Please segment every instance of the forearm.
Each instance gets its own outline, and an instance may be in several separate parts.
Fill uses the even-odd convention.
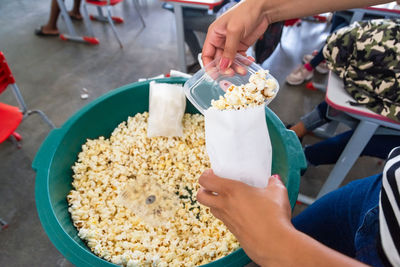
[[[328,0],[246,0],[249,1],[258,1],[262,2],[262,7],[264,15],[267,17],[270,23],[278,21],[323,13],[328,12],[353,8],[357,8],[366,7],[373,5],[381,4],[391,2],[390,0],[334,0],[336,1]]]
[[[281,235],[279,242],[276,246],[280,248],[276,251],[274,259],[260,259],[259,265],[264,266],[305,266],[316,267],[323,266],[327,267],[332,266],[367,266],[362,263],[336,251],[322,244],[310,237],[292,228]]]

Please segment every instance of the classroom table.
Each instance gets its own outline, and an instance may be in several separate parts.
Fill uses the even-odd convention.
[[[366,15],[383,17],[384,18],[396,18],[400,17],[400,13],[399,6],[396,2],[392,2],[390,3],[362,8],[349,9],[349,11],[352,11],[353,13],[350,23],[350,24],[356,21],[361,21]]]
[[[351,105],[351,102],[356,102],[344,88],[343,82],[337,75],[330,71],[328,82],[327,90],[325,99],[329,106],[338,111],[341,111],[357,121],[353,134],[337,162],[329,175],[327,180],[318,194],[317,199],[322,196],[331,191],[338,188],[353,165],[358,158],[370,139],[375,134],[391,134],[400,135],[400,123],[383,116],[372,111],[363,106]],[[332,119],[343,120],[343,116],[329,117]]]
[[[351,105],[351,102],[356,102],[345,89],[343,82],[335,73],[331,72],[329,74],[325,99],[328,105],[327,117],[333,121],[330,123],[343,123],[354,128],[354,132],[340,156],[334,167],[329,174],[327,179],[315,199],[301,194],[299,194],[298,201],[310,205],[317,199],[339,187],[369,141],[373,135],[377,134],[396,135],[400,135],[400,123],[372,111],[363,106]]]
[[[204,9],[212,10],[216,6],[220,5],[224,0],[162,0],[172,4],[174,8],[175,18],[176,23],[177,45],[178,58],[179,70],[185,72],[187,71],[186,61],[185,54],[185,44],[184,31],[183,18],[182,7],[186,7]]]

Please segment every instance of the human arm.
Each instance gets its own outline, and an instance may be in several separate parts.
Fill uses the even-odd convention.
[[[246,51],[265,31],[269,24],[283,20],[326,12],[359,7],[363,7],[390,2],[387,0],[324,0],[243,0],[229,10],[210,25],[202,52],[202,59],[205,65],[209,63],[216,57],[221,57],[221,69],[225,69],[230,66],[234,57],[237,52],[244,55]]]
[[[206,170],[199,179],[201,187],[197,195],[197,200],[201,203],[210,207],[211,211],[218,219],[222,220],[229,229],[236,237],[247,254],[253,261],[262,266],[363,266],[363,264],[333,250],[295,229],[291,222],[291,211],[286,189],[282,182],[276,177],[271,177],[266,188],[255,188],[240,182],[215,176],[211,170]]]

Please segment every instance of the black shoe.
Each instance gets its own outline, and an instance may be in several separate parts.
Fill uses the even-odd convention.
[[[39,28],[35,29],[34,34],[35,32],[35,35],[43,37],[55,37],[59,36],[59,33],[44,33],[43,30],[43,26],[42,26]]]

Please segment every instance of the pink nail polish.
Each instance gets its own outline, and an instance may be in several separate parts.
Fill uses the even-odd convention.
[[[220,69],[222,70],[226,70],[224,69],[228,68],[230,62],[231,61],[227,58],[222,57],[220,61]]]
[[[282,180],[279,175],[280,174],[275,174],[270,177],[272,177],[276,179],[279,179],[281,182]]]

